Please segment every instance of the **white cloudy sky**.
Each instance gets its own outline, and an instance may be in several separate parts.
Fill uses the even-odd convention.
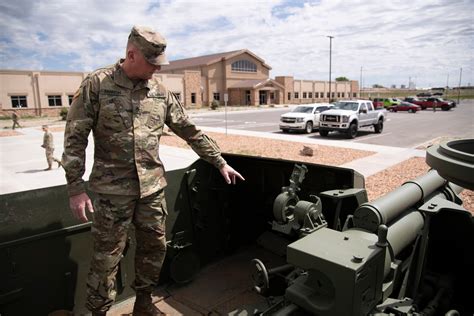
[[[263,58],[272,67],[271,76],[292,75],[297,79],[327,80],[329,75],[329,35],[334,36],[332,43],[332,78],[343,76],[356,80],[362,79],[364,87],[375,84],[390,85],[408,84],[409,77],[420,87],[457,85],[462,71],[462,85],[474,84],[473,68],[474,34],[474,0],[413,0],[407,1],[363,0],[315,0],[302,1],[280,0],[120,0],[116,1],[108,0],[13,0],[0,2],[0,69],[57,70],[87,71],[113,63],[124,54],[124,48],[129,31],[134,24],[150,26],[159,30],[168,40],[167,57],[172,60],[246,48]]]

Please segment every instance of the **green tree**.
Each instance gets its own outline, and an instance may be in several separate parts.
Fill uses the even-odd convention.
[[[339,81],[349,81],[349,79],[345,77],[341,76],[343,77],[338,77],[334,80]]]

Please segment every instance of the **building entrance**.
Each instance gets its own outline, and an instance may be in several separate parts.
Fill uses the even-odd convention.
[[[265,91],[259,91],[259,104],[262,105],[267,103],[267,92]]]

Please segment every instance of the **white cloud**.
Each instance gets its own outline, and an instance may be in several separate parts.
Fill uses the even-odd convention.
[[[275,0],[213,1],[170,0],[158,1],[129,1],[18,0],[0,4],[0,68],[68,70],[91,70],[114,62],[123,55],[126,39],[132,25],[137,24],[155,27],[168,39],[168,55],[170,59],[183,58],[247,48],[261,57],[273,68],[271,75],[292,75],[298,79],[327,80],[329,64],[329,35],[334,36],[332,54],[332,78],[343,76],[359,81],[361,66],[364,85],[379,84],[407,84],[410,76],[420,86],[441,86],[446,84],[447,75],[451,78],[450,85],[458,85],[459,67],[463,67],[463,84],[474,84],[472,51],[474,42],[472,21],[474,5],[472,1],[415,0],[411,1],[350,0],[294,1]]]

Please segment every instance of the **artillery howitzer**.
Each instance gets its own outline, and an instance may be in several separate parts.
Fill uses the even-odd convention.
[[[412,181],[407,182],[397,189],[372,202],[366,202],[363,190],[341,190],[322,192],[312,208],[306,207],[306,215],[302,216],[301,202],[294,196],[290,198],[286,189],[275,199],[274,210],[275,219],[272,226],[274,232],[295,236],[290,229],[284,230],[281,226],[297,227],[298,239],[287,245],[287,264],[269,269],[258,259],[253,260],[255,267],[254,278],[256,291],[264,295],[276,293],[282,295],[274,305],[260,312],[260,315],[454,315],[472,315],[473,309],[469,290],[472,286],[474,232],[472,215],[461,206],[462,202],[458,195],[464,189],[456,184],[474,189],[474,140],[461,140],[428,148],[427,163],[441,169],[442,178],[435,169]],[[355,197],[358,202],[364,202],[352,210],[342,207],[344,200]],[[298,225],[296,218],[314,218],[314,224]],[[335,207],[330,208],[318,207],[323,200],[333,199]],[[279,289],[272,288],[271,283],[280,278]],[[332,219],[332,226],[326,223],[325,218]],[[338,224],[342,221],[346,223],[342,227]],[[297,166],[294,173],[300,174]],[[282,288],[282,279],[286,284]]]
[[[167,231],[168,249],[162,272],[161,284],[191,284],[203,267],[258,244],[270,250],[281,261],[288,259],[286,263],[267,270],[265,259],[254,261],[257,292],[275,298],[271,303],[258,294],[254,296],[262,299],[257,309],[263,314],[367,315],[373,313],[383,315],[389,312],[403,314],[403,305],[416,308],[413,313],[439,302],[437,311],[457,310],[472,315],[469,291],[462,291],[472,285],[473,243],[472,216],[460,206],[461,202],[457,195],[461,188],[443,179],[434,171],[397,189],[381,199],[368,203],[363,177],[352,169],[312,164],[298,165],[290,161],[225,154],[225,159],[245,176],[246,181],[235,186],[227,185],[217,170],[200,159],[187,168],[169,171],[167,175],[168,185],[165,191],[168,205]],[[91,250],[90,223],[77,225],[69,210],[65,186],[0,195],[0,312],[1,316],[22,315],[44,315],[62,309],[84,315],[85,283]],[[134,277],[133,264],[134,241],[131,237],[117,274],[117,301],[125,300],[134,294],[130,287]],[[248,308],[252,313],[257,308]]]

